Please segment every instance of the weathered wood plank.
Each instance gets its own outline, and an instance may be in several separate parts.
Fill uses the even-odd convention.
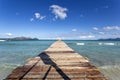
[[[108,80],[99,70],[99,69],[94,66],[91,65],[88,58],[82,56],[77,53],[69,47],[64,42],[60,41],[57,41],[54,43],[47,49],[36,57],[28,60],[26,64],[13,70],[11,74],[5,79],[8,80]]]

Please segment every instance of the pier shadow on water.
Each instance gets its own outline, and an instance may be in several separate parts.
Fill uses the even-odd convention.
[[[61,75],[64,80],[72,80],[59,68],[55,62],[53,62],[49,55],[46,54],[48,53],[42,52],[42,53],[38,55],[42,60],[44,63],[44,64],[49,65],[50,65],[49,69],[48,69],[43,78],[43,80],[44,80],[48,77],[47,76],[49,73],[52,67],[56,69],[56,70],[59,74],[60,75]]]

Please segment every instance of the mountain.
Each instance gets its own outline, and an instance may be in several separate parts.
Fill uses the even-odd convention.
[[[40,40],[36,38],[25,37],[21,36],[23,37],[19,37],[9,38],[0,38],[0,40],[4,40],[11,41],[21,41],[34,40]]]

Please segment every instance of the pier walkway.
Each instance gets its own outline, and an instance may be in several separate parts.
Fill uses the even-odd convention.
[[[99,69],[94,66],[90,64],[89,59],[80,55],[73,50],[69,47],[62,41],[57,41],[51,45],[48,49],[41,53],[36,57],[29,60],[25,65],[18,67],[12,71],[12,73],[4,80],[108,80],[99,70]]]

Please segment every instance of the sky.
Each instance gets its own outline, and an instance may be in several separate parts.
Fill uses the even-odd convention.
[[[57,38],[66,39],[81,39],[85,40],[89,39],[91,40],[105,38],[120,38],[120,0],[0,0],[0,38],[9,38],[21,36],[30,37],[34,38],[35,37],[41,39],[59,39]]]

